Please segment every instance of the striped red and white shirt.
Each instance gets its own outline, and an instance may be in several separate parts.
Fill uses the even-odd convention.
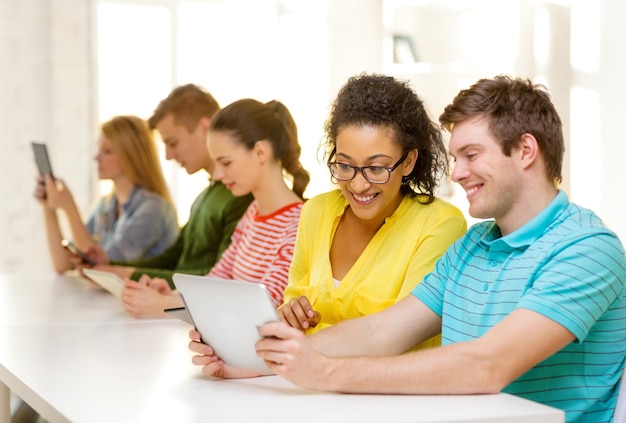
[[[294,203],[286,206],[268,215],[259,216],[258,211],[258,203],[253,201],[238,223],[233,234],[231,243],[217,263],[210,272],[209,276],[227,279],[232,279],[265,284],[277,308],[283,301],[283,293],[288,281],[289,268],[292,260],[299,219],[303,203]]]

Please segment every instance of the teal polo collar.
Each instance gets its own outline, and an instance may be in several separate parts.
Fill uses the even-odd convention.
[[[513,232],[505,236],[502,236],[499,228],[495,222],[491,221],[491,226],[484,234],[480,242],[487,248],[491,250],[500,250],[523,249],[529,246],[542,236],[546,230],[558,217],[562,213],[566,210],[570,203],[566,193],[560,189],[552,202],[538,214],[528,222]]]

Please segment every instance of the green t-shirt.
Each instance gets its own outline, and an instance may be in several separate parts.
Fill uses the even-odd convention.
[[[137,280],[143,274],[153,277],[160,277],[166,279],[172,286],[172,275],[177,272],[182,273],[202,275],[207,274],[230,244],[232,235],[237,223],[253,199],[252,195],[236,197],[220,182],[214,182],[197,197],[191,209],[189,220],[182,229],[176,241],[160,255],[150,258],[126,262],[112,261],[113,265],[131,266],[136,268],[130,279]]]

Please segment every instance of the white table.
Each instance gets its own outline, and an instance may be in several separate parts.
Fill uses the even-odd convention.
[[[167,319],[136,320],[126,314],[113,296],[98,289],[83,279],[42,274],[34,275],[0,275],[0,422],[9,421],[9,395],[12,390],[50,422],[203,422],[210,421],[299,422],[516,422],[552,423],[565,421],[561,411],[507,394],[460,396],[346,395],[303,390],[276,376],[242,380],[214,380],[201,376],[199,369],[190,363],[192,353],[186,349],[189,326],[183,322]]]

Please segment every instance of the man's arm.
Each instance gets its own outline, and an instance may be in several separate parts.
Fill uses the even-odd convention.
[[[522,309],[518,309],[493,328],[484,336],[476,340],[399,356],[376,359],[342,359],[335,362],[329,369],[330,376],[327,380],[331,381],[329,389],[344,392],[407,393],[414,394],[468,394],[497,393],[532,367],[560,350],[575,339],[572,333],[557,323],[533,311]],[[359,367],[368,371],[356,371]]]
[[[303,332],[283,322],[274,322],[263,325],[259,332],[261,336],[281,338],[281,345],[267,345],[267,340],[260,340],[257,344],[257,351],[261,357],[277,351],[281,348],[296,348],[304,355],[297,354],[299,360],[306,364],[305,347],[309,347],[309,352],[322,356],[316,349],[318,348],[329,356],[386,355],[399,354],[440,332],[441,324],[440,318],[416,298],[411,295],[404,300],[378,313],[355,319],[345,321],[310,336],[305,336]],[[203,374],[225,378],[242,378],[259,376],[259,372],[232,367],[220,360],[211,347],[201,342],[200,333],[192,329],[190,336],[189,350],[197,354],[192,360],[194,364],[202,366]],[[409,314],[413,314],[406,322],[421,322],[421,325],[397,324],[400,319],[407,318]],[[315,345],[314,349],[311,345],[311,339]]]
[[[404,353],[416,345],[440,333],[441,329],[441,318],[412,295],[408,295],[405,299],[377,313],[353,319],[346,320],[309,336],[312,347],[326,355],[335,357],[358,356],[386,356]]]
[[[257,345],[258,354],[267,361],[274,372],[303,387],[341,392],[363,393],[448,394],[465,394],[496,393],[538,363],[552,355],[574,340],[574,335],[562,326],[538,313],[524,309],[514,311],[478,340],[399,355],[409,345],[433,333],[421,327],[430,325],[436,319],[428,318],[427,307],[414,297],[410,296],[378,315],[385,313],[387,322],[373,318],[364,328],[365,321],[376,315],[354,320],[349,327],[342,328],[343,323],[311,337],[311,343],[297,330],[274,324],[263,325],[260,335],[276,337],[262,339]],[[380,357],[353,357],[357,355],[377,355]],[[390,318],[395,318],[392,325],[388,322]]]

